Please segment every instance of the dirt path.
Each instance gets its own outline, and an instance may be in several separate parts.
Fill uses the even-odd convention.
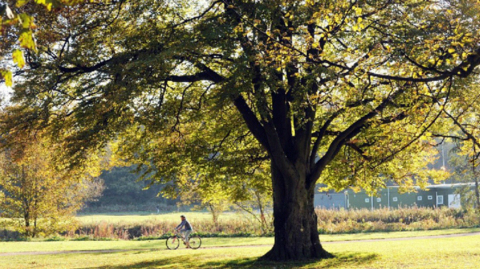
[[[73,254],[78,254],[101,253],[116,253],[120,252],[141,251],[151,251],[168,250],[164,248],[156,248],[154,249],[116,249],[94,250],[81,250],[59,251],[46,251],[24,252],[18,252],[0,253],[0,256],[8,256],[31,255],[50,255]],[[480,235],[480,232],[473,232],[469,233],[452,234],[444,235],[421,236],[415,237],[394,238],[382,239],[371,239],[359,240],[337,241],[332,241],[322,242],[322,244],[339,244],[346,243],[369,242],[396,241],[416,240],[425,239],[433,239],[448,238],[470,236]],[[241,245],[237,246],[225,246],[203,247],[201,249],[243,248],[252,247],[270,247],[273,245]],[[188,249],[181,248],[179,251]]]

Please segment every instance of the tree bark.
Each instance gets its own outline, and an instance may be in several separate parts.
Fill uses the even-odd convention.
[[[219,226],[218,221],[219,211],[210,203],[208,203],[208,207],[212,215],[212,217],[215,227],[218,227]]]
[[[472,141],[475,142],[471,145],[473,146],[474,157],[472,159],[472,174],[474,179],[475,185],[475,209],[478,211],[480,211],[480,199],[479,186],[475,162],[476,161],[476,157],[475,156],[477,156],[476,151],[475,140]]]
[[[306,184],[306,179],[301,176],[298,178],[285,178],[276,167],[272,163],[272,171],[274,210],[274,219],[275,241],[273,247],[262,259],[278,261],[319,259],[330,258],[334,256],[324,250],[320,242],[317,225],[317,216],[314,210],[314,196],[315,184]]]
[[[261,225],[262,233],[265,234],[268,232],[268,225],[264,212],[264,207],[262,203],[261,196],[258,191],[255,191],[254,194],[256,196],[257,200],[258,207],[260,212],[260,221]]]
[[[25,226],[25,235],[28,237],[30,237],[31,234],[30,229],[30,219],[28,213],[26,213],[24,214]]]
[[[35,238],[37,234],[37,219],[35,216],[34,220],[34,224],[32,233],[32,237]]]
[[[476,205],[476,210],[480,212],[480,199],[479,184],[477,175],[474,174],[475,186],[474,185],[475,189]]]

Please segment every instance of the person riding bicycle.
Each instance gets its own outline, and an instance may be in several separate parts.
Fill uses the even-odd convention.
[[[192,225],[190,224],[184,215],[182,215],[180,216],[182,221],[175,229],[177,231],[183,234],[183,236],[185,239],[186,247],[189,248],[190,248],[189,241],[189,237],[190,235],[193,231]]]

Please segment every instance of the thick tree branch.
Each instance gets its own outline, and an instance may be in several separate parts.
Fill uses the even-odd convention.
[[[366,125],[368,120],[372,119],[385,109],[392,100],[404,92],[404,89],[398,89],[397,91],[390,95],[381,102],[376,108],[359,119],[342,132],[333,140],[324,156],[319,159],[316,163],[312,170],[312,171],[308,178],[308,184],[314,184],[321,174],[323,170],[330,161],[336,156],[343,145],[350,139],[357,135]]]
[[[357,144],[353,143],[346,143],[347,146],[351,148],[362,156],[365,160],[370,161],[372,158],[366,155],[365,154],[365,153]]]
[[[223,2],[220,0],[216,1],[215,1],[207,8],[200,14],[191,18],[185,19],[181,22],[177,24],[174,25],[173,28],[186,24],[193,21],[198,20],[202,18],[218,4]]]
[[[312,148],[310,156],[310,166],[311,170],[314,167],[317,155],[318,150],[321,144],[322,139],[325,135],[330,134],[338,136],[340,134],[339,132],[329,133],[328,129],[333,120],[341,114],[347,109],[341,108],[335,112],[327,119],[318,132],[313,133],[311,137],[317,137],[317,138]],[[349,101],[346,105],[347,108],[351,108],[360,106],[368,103],[374,100],[374,98],[365,98],[367,99],[350,102]]]
[[[270,152],[270,148],[264,127],[262,125],[259,121],[255,114],[251,109],[241,94],[234,99],[234,104],[235,106],[242,116],[247,126],[254,136],[267,151]]]
[[[279,170],[282,174],[286,180],[293,180],[298,178],[298,172],[295,167],[292,163],[287,157],[284,150],[281,146],[281,142],[278,135],[272,122],[264,122],[265,131],[270,148],[269,155],[270,153],[271,158],[275,165]],[[291,182],[284,182],[289,185],[285,187],[291,186]]]
[[[165,78],[165,81],[176,82],[190,82],[207,81],[211,81],[216,83],[220,83],[225,79],[219,75],[218,74],[207,71],[202,71],[204,72],[197,73],[193,75],[177,75],[169,76]]]
[[[322,126],[319,131],[320,132],[312,134],[313,137],[317,137],[317,138],[313,146],[310,156],[310,170],[314,167],[317,155],[318,150],[321,144],[321,142],[325,136],[330,125],[333,120],[344,111],[344,109],[340,109],[330,116]]]
[[[419,82],[431,82],[444,80],[452,77],[456,76],[464,78],[471,74],[478,65],[480,65],[480,47],[472,54],[468,56],[466,60],[462,62],[462,63],[451,70],[441,73],[441,75],[431,77],[423,78],[401,77],[381,74],[373,72],[368,72],[368,75],[379,78],[398,81]],[[425,71],[431,71],[428,67]]]

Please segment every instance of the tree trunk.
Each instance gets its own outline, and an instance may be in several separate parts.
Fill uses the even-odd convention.
[[[480,211],[480,201],[479,186],[475,162],[476,158],[477,157],[473,157],[472,160],[472,173],[475,183],[475,210]],[[473,144],[473,148],[474,156],[476,156],[476,147],[474,143]]]
[[[305,178],[300,178],[286,179],[272,164],[272,172],[274,207],[274,222],[275,240],[273,248],[262,258],[269,260],[281,261],[290,260],[302,260],[332,258],[333,255],[324,250],[320,243],[317,225],[317,216],[314,210],[314,196],[315,184],[306,184]]]
[[[34,221],[34,225],[32,233],[32,237],[35,238],[37,233],[37,219],[35,216]]]
[[[28,237],[30,237],[31,234],[30,229],[30,219],[28,213],[26,213],[25,215],[24,213],[25,227],[25,235]]]
[[[479,185],[478,178],[474,173],[475,185],[475,189],[476,205],[476,210],[479,211],[480,211],[480,200]]]
[[[268,232],[268,225],[264,212],[264,207],[262,203],[261,197],[258,191],[254,191],[254,195],[255,195],[257,199],[257,203],[260,213],[260,221],[261,225],[262,233],[265,234]]]
[[[212,219],[214,223],[215,227],[218,227],[218,217],[219,213],[217,209],[210,203],[208,203],[208,207],[212,215]]]

